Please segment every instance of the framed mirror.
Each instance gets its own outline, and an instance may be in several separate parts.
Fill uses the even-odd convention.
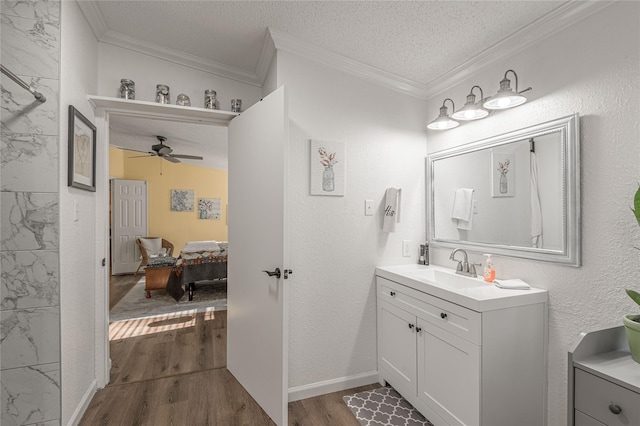
[[[427,215],[430,244],[434,246],[461,248],[487,253],[580,266],[580,170],[579,115],[570,116],[434,153],[427,156]]]

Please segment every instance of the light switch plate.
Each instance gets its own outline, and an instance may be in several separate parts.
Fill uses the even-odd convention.
[[[374,200],[368,199],[366,200],[365,201],[365,216],[373,216],[374,214]]]
[[[410,257],[410,246],[411,241],[409,240],[403,240],[402,245],[402,256],[405,257]]]

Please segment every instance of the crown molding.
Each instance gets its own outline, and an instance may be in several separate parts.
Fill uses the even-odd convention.
[[[430,98],[456,85],[494,63],[512,56],[593,14],[612,4],[614,1],[588,1],[572,0],[555,9],[537,20],[517,31],[508,37],[486,49],[462,64],[436,78],[427,84],[426,99]]]
[[[373,83],[382,86],[420,98],[425,98],[426,94],[426,86],[422,84],[372,66],[370,66],[304,41],[281,31],[271,28],[267,29],[271,37],[277,50],[282,50],[323,64],[356,76]]]
[[[91,1],[77,1],[98,41],[137,52],[171,62],[204,72],[254,86],[261,87],[264,77],[260,80],[256,73],[214,61],[173,49],[168,48],[114,31],[109,29],[96,3]]]
[[[97,5],[93,0],[77,1],[98,41],[135,51],[202,71],[261,88],[276,50],[282,50],[315,61],[358,77],[375,84],[422,99],[428,99],[452,87],[494,63],[516,54],[525,49],[614,3],[614,1],[592,1],[570,0],[539,19],[517,31],[506,38],[481,52],[455,68],[442,74],[426,84],[414,81],[376,67],[370,66],[304,41],[276,29],[268,28],[255,72],[248,71],[140,40],[109,29]]]
[[[108,30],[100,41],[158,58],[194,69],[255,86],[261,87],[262,83],[257,77],[255,73],[214,61],[208,60],[201,57],[173,49],[170,49],[156,44],[131,37],[121,33]]]
[[[94,1],[82,1],[76,0],[77,5],[78,5],[85,17],[89,25],[97,39],[100,40],[103,35],[108,31],[108,27],[100,10],[97,5]]]
[[[261,86],[264,82],[268,73],[270,65],[275,55],[276,50],[274,42],[267,29],[264,36],[263,45],[256,69],[256,76],[257,80],[261,82]]]

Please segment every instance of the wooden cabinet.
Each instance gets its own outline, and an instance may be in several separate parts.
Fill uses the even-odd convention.
[[[573,350],[569,352],[569,399],[568,425],[573,426],[603,426],[640,425],[640,365],[631,358],[628,349],[624,325],[588,333],[583,333]]]
[[[377,276],[378,325],[378,366],[380,382],[390,384],[435,425],[483,425],[487,426],[544,425],[546,417],[546,302],[479,312],[432,295],[419,286],[412,287]]]

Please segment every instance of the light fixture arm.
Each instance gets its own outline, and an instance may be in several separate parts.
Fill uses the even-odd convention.
[[[441,109],[440,107],[441,114],[442,116],[443,110],[444,107],[444,115],[447,115],[447,108],[445,104],[447,100],[451,102],[452,106],[452,111],[455,111],[455,106],[454,101],[450,98],[446,98],[443,102]]]
[[[531,86],[521,91],[518,91],[518,78],[517,73],[513,70],[510,69],[505,72],[504,78],[502,82],[501,83],[501,87],[503,82],[506,81],[508,86],[509,79],[508,81],[507,77],[507,73],[511,72],[515,78],[515,93],[520,94],[528,92],[532,90]]]
[[[470,93],[470,95],[473,95],[473,91],[476,87],[477,88],[480,90],[480,98],[479,102],[483,102],[484,100],[483,90],[482,90],[480,86],[476,85],[475,85],[471,88]],[[474,100],[475,102],[475,97]]]

